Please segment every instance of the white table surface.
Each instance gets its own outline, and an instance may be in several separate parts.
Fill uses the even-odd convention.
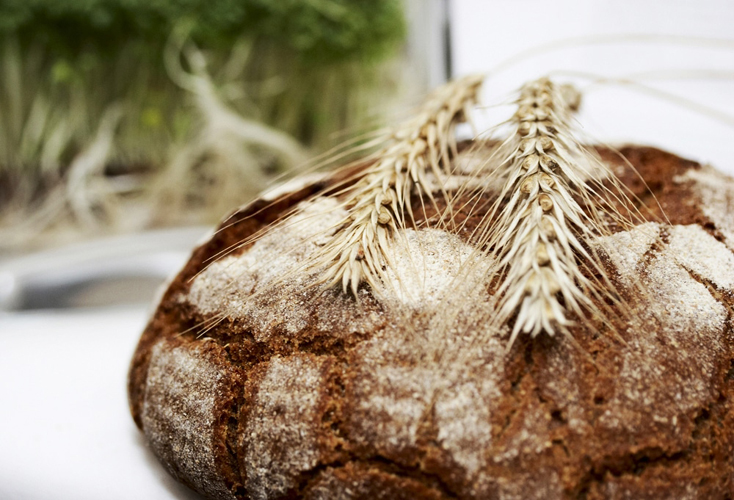
[[[198,499],[202,498],[171,478],[147,447],[128,410],[126,391],[126,374],[131,357],[148,314],[148,306],[127,306],[101,309],[0,313],[0,470],[0,500],[33,500]]]

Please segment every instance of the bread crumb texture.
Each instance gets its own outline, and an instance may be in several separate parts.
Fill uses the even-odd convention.
[[[156,454],[174,476],[209,498],[226,499],[567,499],[732,499],[734,444],[734,357],[731,325],[734,287],[734,221],[730,210],[734,181],[712,170],[654,149],[629,147],[623,151],[654,192],[650,198],[635,175],[620,178],[653,213],[661,207],[672,223],[650,222],[606,237],[606,266],[626,298],[618,336],[606,335],[603,326],[592,332],[580,322],[571,328],[574,337],[522,336],[507,354],[507,331],[489,332],[481,327],[493,305],[489,278],[481,273],[462,275],[468,261],[482,266],[483,256],[460,236],[440,229],[408,229],[394,239],[393,268],[384,292],[388,300],[377,302],[363,286],[357,299],[318,282],[320,276],[304,266],[345,214],[334,199],[309,199],[309,189],[239,210],[210,240],[202,244],[167,291],[141,339],[130,373],[131,409]],[[299,216],[283,221],[283,215],[299,203],[307,207]],[[616,156],[602,150],[601,154],[612,163]]]

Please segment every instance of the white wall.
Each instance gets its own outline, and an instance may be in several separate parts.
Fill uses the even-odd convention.
[[[424,92],[444,83],[448,78],[446,61],[448,57],[448,48],[446,42],[446,32],[448,20],[448,0],[405,0],[405,14],[408,25],[407,48],[407,60],[410,65],[408,77],[412,79],[414,84],[420,91]]]
[[[616,85],[595,86],[586,88],[580,122],[594,138],[615,144],[627,142],[654,145],[702,162],[710,162],[720,169],[734,174],[734,3],[730,0],[635,0],[594,1],[570,0],[451,0],[453,76],[492,70],[508,58],[514,63],[488,79],[484,91],[485,104],[492,104],[507,98],[510,92],[526,81],[559,70],[583,71],[616,78],[647,72],[679,72],[687,78],[647,80],[637,79],[642,83],[679,95],[716,110],[728,125],[703,113]],[[674,35],[678,37],[733,38],[728,43],[706,44],[690,41],[683,43],[665,43],[632,38],[614,43],[581,43],[522,58],[515,57],[525,50],[576,37],[622,36],[632,34],[657,35]],[[485,123],[495,122],[509,113],[509,108],[490,110]],[[695,78],[691,70],[717,71],[716,77]],[[577,79],[583,89],[589,80]],[[559,74],[558,80],[570,79]]]

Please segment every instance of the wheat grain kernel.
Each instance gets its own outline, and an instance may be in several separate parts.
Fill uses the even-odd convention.
[[[536,274],[532,274],[526,281],[524,289],[525,293],[531,293],[537,289],[538,288],[539,276]]]
[[[536,260],[539,265],[543,266],[547,265],[550,261],[550,257],[548,253],[546,245],[544,243],[540,243],[537,248],[536,253]]]
[[[541,165],[544,169],[552,172],[555,171],[558,165],[555,159],[547,154],[542,154],[544,155],[540,155],[539,160]]]
[[[548,134],[549,135],[553,135],[557,133],[557,129],[553,122],[549,120],[548,121],[544,121],[539,123],[538,126],[543,127],[544,132]]]
[[[385,191],[381,200],[381,204],[384,206],[390,205],[393,202],[394,198],[392,192],[392,190],[389,190]]]
[[[536,168],[540,160],[539,156],[533,153],[525,157],[522,162],[521,167],[524,170],[530,170]]]
[[[543,152],[551,151],[555,149],[555,145],[553,140],[550,137],[544,136],[538,140],[538,143]]]
[[[544,212],[548,212],[552,209],[554,204],[550,196],[544,193],[543,193],[539,195],[537,199],[539,204],[543,210]]]
[[[538,121],[544,121],[548,119],[550,114],[550,110],[544,107],[540,107],[535,110],[535,119]]]
[[[549,240],[555,239],[556,234],[555,227],[549,217],[544,216],[539,223],[540,229],[545,237]]]
[[[538,189],[538,178],[534,175],[525,179],[522,183],[520,187],[521,192],[525,194],[530,194]]]
[[[416,139],[413,143],[410,153],[417,156],[421,154],[426,150],[427,146],[427,142],[421,139]]]
[[[522,154],[529,154],[537,149],[536,146],[537,142],[535,138],[526,138],[521,141],[519,145],[519,149]]]
[[[539,177],[540,181],[540,185],[544,188],[550,190],[554,186],[556,182],[554,178],[546,173],[541,173]]]
[[[521,122],[518,128],[519,131],[522,135],[527,136],[531,135],[535,131],[536,127],[532,122],[526,121],[522,121],[524,122]]]
[[[536,98],[536,100],[540,106],[552,107],[553,103],[552,98],[549,92],[545,91],[541,91]]]
[[[379,211],[378,217],[377,220],[379,224],[386,225],[392,221],[392,218],[389,212],[385,207],[381,207]]]
[[[560,292],[561,288],[559,283],[558,283],[553,275],[550,275],[554,277],[548,279],[548,288],[551,295],[554,295]]]
[[[531,107],[525,107],[518,110],[517,114],[518,118],[522,121],[535,121],[535,114]]]

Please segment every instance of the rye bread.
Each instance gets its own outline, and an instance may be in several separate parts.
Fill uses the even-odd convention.
[[[168,286],[137,347],[128,376],[131,414],[162,463],[179,480],[208,497],[219,499],[415,499],[516,499],[543,498],[725,499],[733,497],[734,421],[734,341],[731,328],[734,303],[734,180],[710,168],[649,147],[626,147],[620,152],[635,166],[641,177],[620,169],[621,180],[653,214],[665,214],[671,224],[648,223],[647,231],[613,234],[619,253],[608,258],[615,280],[638,275],[653,293],[638,302],[635,319],[619,343],[579,327],[573,331],[581,350],[562,338],[521,336],[509,354],[505,354],[506,337],[491,338],[485,345],[463,345],[453,332],[432,330],[421,323],[420,310],[432,304],[408,302],[403,314],[397,316],[364,292],[359,303],[338,291],[317,293],[295,280],[272,289],[253,305],[240,300],[288,263],[275,260],[270,269],[257,269],[257,259],[298,245],[298,227],[273,232],[255,244],[235,245],[280,220],[293,206],[335,183],[334,177],[312,182],[270,200],[259,200],[230,215],[212,237],[195,249],[188,263]],[[458,246],[438,230],[412,232],[415,243],[436,249],[423,257],[429,286],[439,287],[456,272],[443,249]],[[472,361],[449,375],[437,368],[426,338],[441,338],[452,348],[472,351]],[[290,258],[296,262],[310,252],[306,241]],[[606,162],[621,163],[618,155],[600,149]]]

